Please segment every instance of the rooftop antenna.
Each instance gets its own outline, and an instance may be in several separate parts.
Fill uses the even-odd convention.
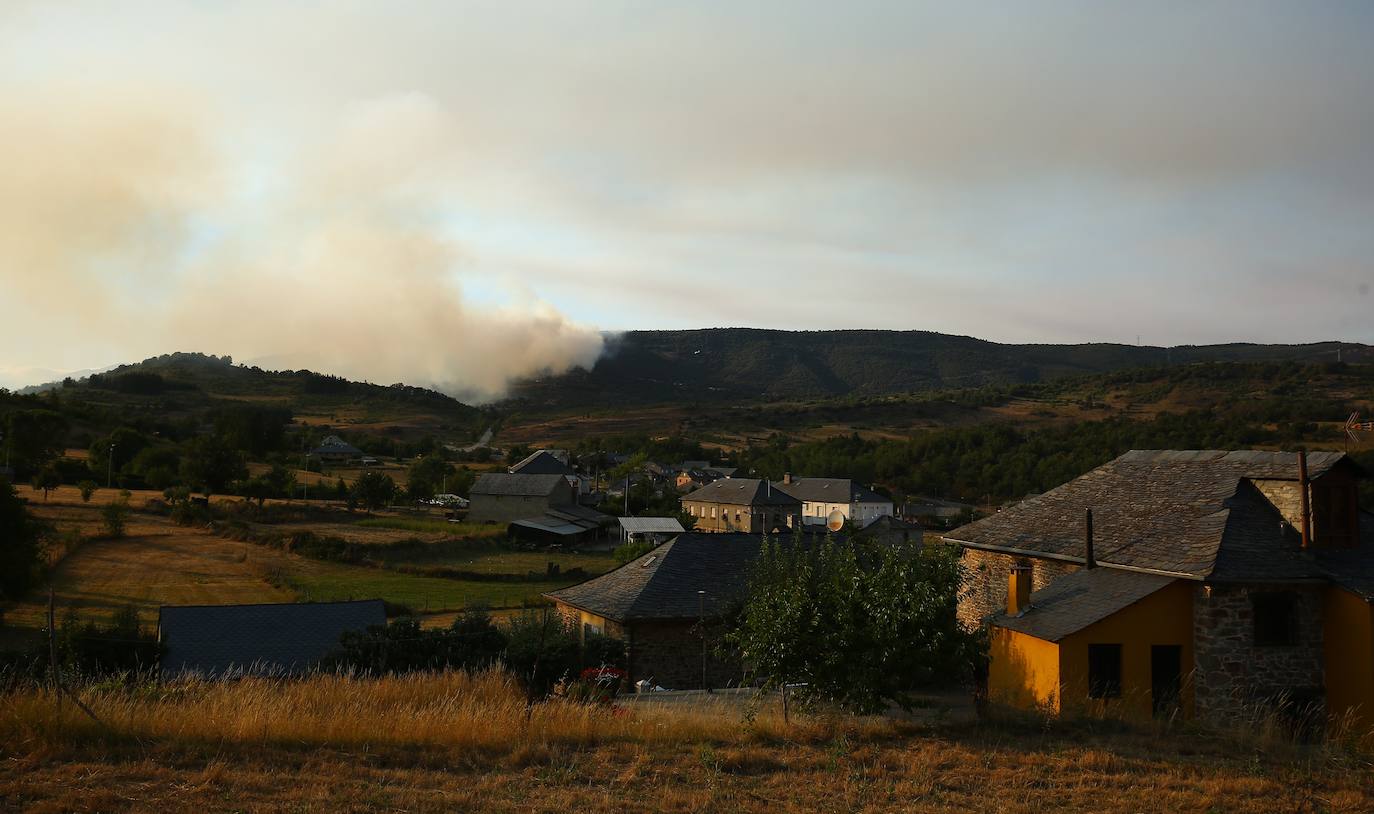
[[[1351,413],[1344,425],[1346,437],[1345,447],[1347,452],[1349,451],[1350,442],[1353,441],[1358,444],[1362,441],[1358,433],[1374,432],[1374,421],[1360,421],[1360,417],[1357,411]]]

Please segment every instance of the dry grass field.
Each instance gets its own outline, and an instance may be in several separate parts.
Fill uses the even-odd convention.
[[[1366,812],[1374,808],[1374,774],[1364,757],[1323,748],[1230,739],[1190,732],[1131,731],[1105,725],[925,724],[835,715],[782,719],[772,704],[750,717],[724,705],[634,704],[613,708],[552,701],[535,705],[528,716],[520,686],[501,672],[473,676],[458,673],[381,679],[322,677],[286,683],[259,680],[140,689],[88,689],[84,695],[101,724],[33,689],[0,696],[0,809],[38,812],[109,811],[498,811],[521,812],[843,812],[860,811],[967,812]]]

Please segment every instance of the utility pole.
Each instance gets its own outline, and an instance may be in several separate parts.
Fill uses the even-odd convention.
[[[59,716],[61,712],[62,697],[60,681],[58,670],[56,645],[55,640],[55,606],[53,589],[50,584],[48,594],[47,620],[51,678],[54,696],[56,700]]]
[[[116,444],[110,444],[109,457],[107,463],[107,489],[112,488],[112,474],[113,462],[116,448]]]

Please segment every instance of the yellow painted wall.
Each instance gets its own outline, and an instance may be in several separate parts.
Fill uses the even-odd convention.
[[[1374,731],[1374,608],[1362,598],[1341,588],[1331,587],[1324,594],[1323,633],[1327,707],[1336,725],[1348,724],[1363,732]]]
[[[1194,662],[1193,647],[1193,582],[1176,581],[1134,604],[1060,641],[1061,711],[1143,721],[1152,717],[1151,645],[1180,645],[1183,682],[1181,703],[1184,716],[1192,717],[1193,703],[1190,676]],[[1088,696],[1088,644],[1122,644],[1122,692],[1120,698],[1092,699]]]
[[[1042,709],[1054,712],[1059,711],[1060,659],[1058,645],[1026,634],[994,626],[991,630],[988,684],[988,697],[991,702],[1029,710]]]

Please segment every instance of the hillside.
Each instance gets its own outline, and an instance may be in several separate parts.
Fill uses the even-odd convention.
[[[79,380],[70,380],[30,390],[55,392],[63,402],[98,420],[101,415],[116,416],[124,423],[138,416],[154,424],[199,419],[212,410],[229,405],[250,404],[287,410],[301,423],[350,426],[359,431],[442,431],[458,439],[476,435],[484,425],[484,412],[436,391],[398,384],[387,386],[352,381],[306,370],[274,371],[234,364],[230,358],[196,353],[172,353],[117,367]]]
[[[1099,343],[1075,345],[1002,344],[966,337],[919,331],[842,330],[800,332],[731,328],[682,331],[631,331],[610,341],[605,355],[590,369],[516,383],[505,406],[530,411],[553,411],[615,405],[683,402],[766,401],[849,396],[876,396],[948,389],[1049,381],[1069,376],[1143,367],[1210,361],[1336,361],[1338,348],[1344,362],[1374,361],[1374,347],[1335,342],[1295,345],[1229,344],[1170,348]]]

